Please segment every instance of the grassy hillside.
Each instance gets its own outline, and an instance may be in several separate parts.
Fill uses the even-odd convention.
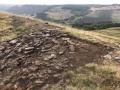
[[[14,38],[16,35],[13,29],[13,27],[11,23],[12,22],[11,15],[10,15],[6,13],[0,12],[0,21],[1,19],[0,26],[0,41],[2,41]]]
[[[60,6],[55,6],[49,9],[42,13],[37,13],[37,18],[40,18],[46,20],[50,20],[54,21],[61,22],[65,23],[65,20],[69,19],[68,20],[73,17],[84,15],[88,12],[86,11],[89,11],[90,7],[89,5],[58,5]],[[46,14],[46,16],[44,16],[44,18],[40,15],[42,14]]]
[[[19,14],[24,15],[28,15],[32,16],[37,15],[35,14],[39,12],[40,13],[45,11],[52,6],[47,5],[17,5],[15,6],[14,6],[6,10],[7,11],[11,13]]]
[[[64,72],[63,78],[61,81],[55,84],[48,84],[41,89],[44,90],[119,90],[120,88],[120,49],[118,48],[115,49],[118,49],[114,51],[104,57],[104,61],[98,64],[99,63],[91,63],[87,64],[83,67],[79,67],[79,68],[73,71],[69,71],[65,73]],[[54,25],[63,28],[63,32],[66,32],[73,36],[94,42],[104,43],[105,44],[113,47],[115,48],[116,46],[114,47],[114,45],[120,46],[120,28],[111,28],[102,30],[90,31],[85,31],[77,29],[62,25],[51,22],[49,22],[50,25]]]
[[[4,41],[8,41],[12,39],[16,38],[24,32],[30,30],[32,30],[32,32],[35,32],[35,30],[39,30],[38,31],[43,29],[43,31],[45,35],[48,35],[49,31],[46,31],[47,29],[51,30],[50,26],[51,27],[59,28],[56,30],[60,30],[60,32],[68,33],[69,35],[73,37],[73,36],[86,41],[86,42],[89,41],[93,43],[96,42],[101,44],[105,44],[106,45],[116,49],[114,51],[109,53],[109,54],[101,58],[105,59],[101,61],[102,60],[98,61],[101,63],[89,63],[84,66],[81,66],[75,70],[69,71],[63,74],[62,78],[58,83],[54,84],[48,84],[43,87],[43,90],[119,90],[120,88],[120,47],[119,49],[120,43],[120,28],[111,28],[102,30],[90,31],[86,31],[70,27],[52,22],[39,20],[31,18],[19,16],[12,15],[7,13],[0,12],[0,21],[1,19],[0,28],[0,42]],[[85,44],[80,47],[84,48],[86,47],[90,48]],[[15,88],[19,87],[18,84],[16,84],[12,86],[16,87]],[[55,31],[55,33],[51,32],[53,36],[57,33]],[[31,36],[35,36],[35,35],[34,34],[30,34]],[[57,40],[52,40],[56,43],[59,43],[55,41]],[[92,51],[93,50],[94,52],[94,48],[90,50]],[[42,27],[42,29],[39,29],[39,27]],[[37,77],[39,76],[42,77],[39,74]],[[33,90],[39,90],[37,89],[39,88],[35,89]],[[94,45],[97,46],[98,46],[98,44]],[[37,39],[39,35],[36,36],[37,37]],[[31,40],[28,36],[27,38],[28,38]],[[47,43],[51,41],[51,40],[47,42]],[[36,68],[32,68],[33,70]],[[44,32],[44,29],[45,31],[47,32]],[[56,44],[55,48],[57,46]],[[85,54],[89,52],[84,53]],[[31,58],[32,60],[34,59],[32,58]],[[2,85],[1,82],[0,85]],[[9,86],[10,85],[6,86],[9,87]],[[45,37],[44,35],[42,36]],[[30,44],[31,46],[31,41]]]
[[[108,23],[120,23],[120,5],[16,5],[6,10],[6,11],[17,14],[24,15],[29,15],[35,17],[39,19],[53,21],[66,24],[66,25],[70,25],[74,27],[88,29],[93,29],[92,26],[82,25],[85,24],[91,24]],[[103,28],[94,28],[97,29],[101,29],[108,28],[107,26],[103,26]],[[113,25],[109,27],[114,27],[114,25]],[[98,24],[97,27],[99,26]]]
[[[26,31],[25,30],[29,29],[29,28],[31,25],[31,23],[29,19],[27,20],[23,19],[25,18],[17,17],[13,14],[6,13],[4,12],[0,12],[0,21],[1,19],[0,26],[0,42],[5,41],[7,41],[15,38],[22,34],[22,32]]]
[[[48,11],[42,12],[46,14],[46,18],[49,18],[53,20],[57,20],[55,21],[59,20],[58,23],[60,20],[60,16],[58,15],[62,14],[62,15],[67,18],[61,18],[61,20],[67,23],[69,22],[67,21],[71,22],[78,19],[77,18],[79,18],[78,20],[79,20],[80,23],[92,23],[101,22],[105,22],[112,21],[116,22],[120,21],[116,19],[116,18],[120,19],[118,18],[119,16],[119,10],[120,6],[119,5],[115,6],[117,5],[109,5],[111,6],[107,5],[106,6],[102,5],[104,6],[100,5],[61,5],[61,7],[60,5],[61,9],[57,7],[60,7],[58,6],[57,6],[47,10]],[[68,15],[64,13],[65,10],[69,10],[69,14]],[[54,16],[53,15],[57,14],[56,13],[56,11],[60,13],[56,15],[54,19]],[[51,14],[52,16],[48,15]],[[41,16],[40,18],[42,18]],[[78,17],[82,17],[80,18]],[[89,20],[90,19],[92,20]],[[86,22],[83,22],[84,21]]]
[[[52,22],[46,21],[47,22],[51,25],[53,25],[64,29],[61,31],[66,32],[76,37],[89,40],[95,42],[102,42],[106,43],[104,42],[108,43],[109,41],[109,43],[119,45],[120,43],[119,38],[120,40],[119,32],[120,34],[120,30],[119,27],[106,29],[98,30],[85,31],[85,30],[73,28],[70,26],[65,26],[64,24],[60,24]],[[43,20],[42,22],[44,22]]]

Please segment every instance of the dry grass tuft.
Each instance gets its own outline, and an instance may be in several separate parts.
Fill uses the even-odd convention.
[[[120,90],[120,71],[118,66],[115,66],[111,64],[110,66],[108,65],[99,65],[94,63],[90,63],[86,65],[84,66],[86,67],[81,67],[74,71],[70,71],[66,73],[65,73],[63,80],[62,80],[58,83],[54,85],[47,85],[49,86],[49,90]],[[48,90],[48,87],[47,87],[42,90]]]

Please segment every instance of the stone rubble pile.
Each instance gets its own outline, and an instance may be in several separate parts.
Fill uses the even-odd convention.
[[[28,31],[22,33],[22,35],[21,35],[16,38],[12,40],[0,43],[0,90],[40,90],[40,88],[44,85],[54,83],[62,78],[62,74],[67,71],[70,70],[74,69],[80,66],[90,62],[96,61],[103,55],[107,54],[112,49],[100,44],[89,42],[72,37],[65,33],[61,33],[55,29],[58,29],[52,26],[46,25],[45,26],[37,27],[31,27],[32,30],[34,29],[35,31]]]

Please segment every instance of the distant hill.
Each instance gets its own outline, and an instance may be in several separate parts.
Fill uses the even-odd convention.
[[[11,13],[19,14],[24,15],[28,15],[33,16],[40,19],[46,20],[53,21],[66,24],[71,25],[75,25],[75,27],[77,23],[78,25],[83,24],[88,24],[95,23],[93,24],[104,23],[120,23],[120,5],[118,4],[114,4],[112,5],[17,5],[10,8],[5,11],[7,11]]]
[[[12,7],[13,6],[15,5],[8,5],[0,4],[0,11],[4,11]]]
[[[39,12],[43,12],[47,10],[50,6],[48,5],[17,5],[15,6],[14,6],[8,9],[7,11],[12,13],[19,14],[30,15],[34,15]]]
[[[12,7],[6,10],[9,12],[17,14],[31,15],[35,15],[39,18],[48,20],[59,21],[65,21],[69,22],[80,19],[80,21],[85,23],[88,22],[86,23],[93,22],[106,22],[110,21],[119,22],[120,20],[120,5],[117,4],[113,5],[17,5]],[[85,21],[87,22],[84,22]]]

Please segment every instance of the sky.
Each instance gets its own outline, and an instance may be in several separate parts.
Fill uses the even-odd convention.
[[[25,4],[45,4],[50,5],[53,4],[51,5],[58,4],[120,4],[120,0],[0,0],[0,4],[20,4],[18,5]]]

